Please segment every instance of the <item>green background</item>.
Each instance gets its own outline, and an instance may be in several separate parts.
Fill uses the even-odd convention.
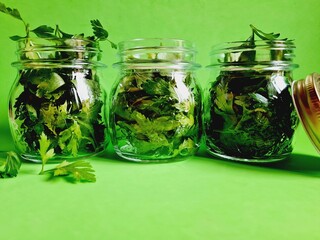
[[[139,164],[120,161],[110,147],[103,155],[90,159],[96,171],[97,183],[73,184],[62,179],[48,180],[46,176],[36,176],[41,166],[34,164],[23,164],[19,177],[12,179],[0,179],[0,239],[178,239],[311,239],[320,239],[320,159],[300,125],[295,138],[295,149],[290,159],[279,163],[256,165],[236,163],[211,158],[201,150],[198,155],[181,162],[166,164]],[[83,0],[7,0],[3,2],[8,6],[18,8],[23,17],[33,28],[45,24],[53,26],[58,23],[65,32],[91,34],[90,19],[99,19],[110,32],[110,39],[115,42],[135,38],[158,37],[186,39],[195,42],[198,52],[197,62],[204,66],[209,64],[209,52],[212,45],[226,41],[245,40],[250,34],[249,23],[267,32],[280,32],[282,37],[294,39],[297,47],[295,60],[300,66],[294,73],[294,79],[303,78],[310,73],[320,71],[320,33],[319,0],[279,0],[259,1],[249,0],[237,1],[215,0]],[[16,44],[7,37],[14,35],[24,35],[22,23],[10,17],[0,13],[0,151],[7,151],[13,149],[8,127],[7,110],[8,93],[16,75],[16,70],[10,65],[15,59]],[[109,66],[104,72],[103,86],[109,91],[118,71],[110,66],[117,61],[116,52],[107,44],[103,44],[103,62]],[[210,74],[203,68],[197,72],[199,84],[204,87]]]

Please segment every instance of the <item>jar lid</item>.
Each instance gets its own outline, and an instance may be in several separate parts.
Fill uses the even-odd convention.
[[[316,73],[312,73],[314,74],[308,75],[305,79],[294,81],[292,85],[293,97],[294,103],[300,119],[303,126],[318,152],[320,153],[320,74]]]

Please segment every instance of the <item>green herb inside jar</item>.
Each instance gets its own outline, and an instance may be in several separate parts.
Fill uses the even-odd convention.
[[[217,156],[230,159],[244,161],[271,161],[283,159],[291,153],[294,131],[298,123],[298,119],[293,104],[291,94],[292,70],[295,66],[291,63],[293,43],[289,40],[277,40],[279,34],[266,34],[252,26],[252,34],[248,40],[237,46],[240,42],[228,43],[232,45],[219,51],[218,65],[220,69],[219,74],[209,87],[206,106],[207,115],[205,121],[206,141],[209,152]],[[257,35],[261,40],[254,40]]]
[[[110,96],[110,119],[111,139],[118,155],[129,160],[147,162],[168,162],[183,157],[192,155],[198,150],[201,132],[201,92],[196,82],[194,70],[199,66],[193,62],[195,53],[193,44],[184,40],[174,39],[156,39],[136,39],[123,42],[119,44],[119,50],[120,62],[116,63],[120,71],[119,77],[114,86]]]
[[[53,28],[44,24],[32,30],[29,24],[24,21],[17,9],[9,8],[0,2],[0,11],[22,22],[26,32],[26,36],[12,36],[11,39],[18,42],[18,61],[12,64],[18,68],[18,76],[10,92],[9,111],[11,132],[19,152],[25,159],[45,162],[52,158],[72,158],[90,155],[103,150],[108,139],[105,135],[106,125],[104,106],[105,92],[100,88],[98,69],[104,65],[99,62],[101,54],[99,42],[105,40],[110,42],[112,47],[117,48],[108,38],[108,33],[103,27],[99,20],[91,20],[93,35],[88,37],[83,34],[69,34],[61,30],[58,25]]]
[[[12,101],[15,105],[11,106],[13,131],[16,136],[16,143],[20,149],[27,155],[37,155],[39,147],[39,140],[42,133],[46,135],[50,141],[50,144],[57,156],[61,154],[74,157],[80,156],[88,152],[94,152],[103,150],[105,125],[103,121],[103,99],[102,92],[98,84],[98,79],[93,79],[95,73],[90,69],[54,68],[45,68],[43,69],[22,69],[19,73],[19,84],[14,92]],[[20,95],[17,91],[21,91]]]
[[[199,133],[200,94],[198,89],[191,89],[188,87],[194,85],[192,77],[190,73],[160,70],[127,70],[125,74],[120,81],[119,86],[113,94],[112,109],[111,127],[113,127],[113,136],[116,141],[116,146],[121,154],[135,155],[139,158],[169,158],[177,156],[185,156],[194,154],[198,147]]]

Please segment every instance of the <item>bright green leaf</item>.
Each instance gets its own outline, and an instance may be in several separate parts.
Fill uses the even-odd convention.
[[[54,38],[55,36],[54,34],[53,36],[54,29],[46,25],[42,25],[32,30],[30,31],[34,33],[39,37],[42,38]]]
[[[50,149],[51,141],[49,140],[44,132],[43,131],[40,137],[39,143],[39,147],[40,146],[38,151],[39,151],[42,162],[42,168],[40,174],[43,173],[44,167],[44,166],[48,161],[50,159],[54,157],[55,153],[53,148]]]
[[[7,152],[7,157],[5,161],[0,165],[0,178],[4,178],[9,177],[7,178],[16,177],[21,166],[21,161],[17,153],[13,152],[14,151],[11,151]]]
[[[52,169],[44,171],[44,173],[49,173],[53,175],[51,176],[68,176],[72,177],[75,181],[79,181],[95,182],[96,178],[94,172],[95,172],[90,163],[86,161],[82,160],[77,160],[79,161],[71,162],[63,161],[63,162]]]
[[[15,18],[23,21],[23,20],[18,10],[17,9],[13,9],[5,6],[6,5],[0,2],[0,12],[2,12],[11,16]]]

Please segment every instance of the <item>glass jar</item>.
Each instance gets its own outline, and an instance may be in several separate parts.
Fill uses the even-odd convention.
[[[50,161],[55,161],[62,158],[71,160],[77,158],[91,155],[103,151],[108,141],[106,134],[105,93],[99,82],[99,69],[105,66],[99,62],[100,52],[97,43],[82,39],[46,39],[36,38],[18,40],[18,61],[12,64],[18,69],[18,75],[11,89],[9,101],[9,119],[11,131],[16,148],[24,159],[37,162],[41,161],[41,152],[52,149],[54,155]]]
[[[182,157],[193,155],[199,147],[200,135],[201,93],[195,79],[195,71],[199,66],[195,62],[195,50],[193,44],[183,40],[160,39],[137,39],[121,42],[119,46],[119,53],[120,61],[114,65],[119,68],[119,75],[110,95],[110,119],[111,139],[117,154],[124,159],[145,162],[167,162],[176,160]]]
[[[207,151],[214,156],[226,159],[253,162],[267,162],[285,159],[292,151],[292,142],[298,119],[291,95],[292,71],[298,66],[292,62],[294,56],[293,51],[295,47],[291,40],[258,40],[251,45],[246,42],[230,42],[213,47],[211,54],[211,65],[207,66],[211,69],[211,77],[206,91],[204,111],[204,127]]]

